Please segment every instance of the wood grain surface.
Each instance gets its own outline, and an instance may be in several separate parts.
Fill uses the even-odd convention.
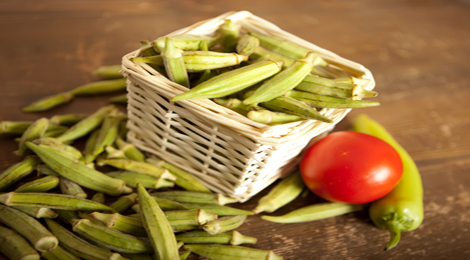
[[[389,237],[388,232],[375,228],[366,211],[308,223],[290,224],[276,224],[261,220],[258,216],[250,216],[238,230],[243,234],[257,237],[259,242],[252,247],[272,250],[287,259],[470,259],[470,137],[470,119],[466,105],[470,102],[470,1],[466,0],[374,0],[347,1],[343,0],[320,1],[294,0],[287,1],[247,0],[214,1],[204,0],[160,1],[127,0],[77,1],[41,0],[1,0],[0,5],[0,120],[33,120],[42,117],[75,112],[90,113],[107,103],[111,95],[77,98],[71,103],[43,113],[22,113],[21,108],[40,98],[96,80],[90,72],[102,65],[119,64],[122,56],[138,48],[140,40],[150,40],[205,19],[212,18],[228,11],[247,10],[306,40],[365,66],[371,70],[377,81],[379,107],[353,110],[334,130],[347,130],[353,117],[364,112],[385,126],[415,160],[421,172],[424,186],[425,220],[418,230],[404,233],[398,246],[390,251],[382,251]],[[18,145],[11,136],[0,136],[0,172],[20,160],[12,153]],[[282,214],[299,207],[319,202],[318,198],[311,194],[304,198],[299,198],[276,213]],[[247,202],[234,207],[252,210],[258,199],[268,191],[264,191]],[[191,254],[190,259],[203,259]]]

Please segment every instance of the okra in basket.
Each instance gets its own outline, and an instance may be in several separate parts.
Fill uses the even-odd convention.
[[[378,106],[378,102],[365,101],[361,99],[376,97],[378,92],[365,89],[370,80],[353,77],[340,69],[330,64],[317,54],[293,42],[271,36],[249,31],[241,31],[239,27],[230,20],[226,20],[212,36],[207,36],[183,34],[170,37],[162,37],[152,42],[142,41],[139,55],[132,61],[146,63],[172,81],[187,87],[188,91],[171,98],[171,101],[208,98],[247,117],[256,122],[272,125],[311,119],[329,123],[332,120],[322,114],[322,108],[352,108]]]

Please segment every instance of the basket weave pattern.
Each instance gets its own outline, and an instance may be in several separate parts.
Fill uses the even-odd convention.
[[[181,100],[175,103],[169,102],[170,98],[184,92],[186,88],[169,80],[146,64],[132,62],[131,58],[139,54],[138,50],[123,56],[122,72],[128,79],[128,126],[129,130],[128,139],[139,148],[187,171],[209,188],[217,192],[245,201],[282,176],[290,172],[297,165],[301,151],[311,142],[312,138],[328,132],[348,113],[350,109],[322,109],[322,113],[334,122],[329,124],[314,120],[307,120],[275,126],[268,126],[252,121],[245,117],[208,99]],[[330,63],[355,76],[371,79],[371,83],[366,89],[372,89],[375,84],[371,73],[361,65],[347,60],[303,40],[280,29],[276,26],[246,11],[227,13],[215,18],[201,22],[168,35],[188,34],[211,35],[226,19],[230,19],[241,26],[241,31],[253,31],[272,35],[293,41],[316,52]]]

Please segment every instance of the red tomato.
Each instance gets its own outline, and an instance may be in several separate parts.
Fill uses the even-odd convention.
[[[384,141],[373,136],[357,132],[347,131],[341,131],[330,134],[310,147],[302,159],[300,166],[303,179],[308,188],[317,195],[329,201],[342,202],[357,204],[367,203],[378,199],[386,195],[393,189],[400,179],[403,171],[403,165],[400,157],[393,147]]]

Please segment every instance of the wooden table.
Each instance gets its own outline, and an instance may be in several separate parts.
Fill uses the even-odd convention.
[[[90,72],[102,65],[119,64],[123,55],[137,49],[141,40],[151,40],[178,29],[232,10],[247,10],[279,26],[283,29],[351,60],[361,63],[372,71],[377,82],[379,107],[353,110],[335,130],[348,130],[352,118],[360,113],[366,113],[384,125],[412,156],[420,169],[424,186],[425,220],[419,229],[403,234],[400,244],[391,251],[382,251],[390,234],[373,226],[366,211],[309,223],[293,224],[276,224],[263,221],[257,216],[251,216],[238,230],[244,234],[257,237],[259,241],[252,247],[271,250],[289,259],[470,259],[470,139],[467,135],[470,130],[470,119],[465,105],[470,99],[469,61],[470,57],[470,4],[468,0],[374,1],[370,0],[350,1],[307,1],[301,0],[277,1],[136,1],[116,0],[112,1],[4,0],[0,2],[0,77],[1,83],[0,120],[32,120],[57,114],[77,112],[89,113],[106,104],[112,95],[78,98],[69,104],[44,113],[22,113],[21,108],[42,97],[65,91],[94,80]],[[0,167],[2,171],[20,159],[11,153],[16,149],[17,145],[11,136],[0,136]],[[320,201],[314,195],[299,199],[280,210],[279,214]],[[237,207],[252,210],[265,191]]]

